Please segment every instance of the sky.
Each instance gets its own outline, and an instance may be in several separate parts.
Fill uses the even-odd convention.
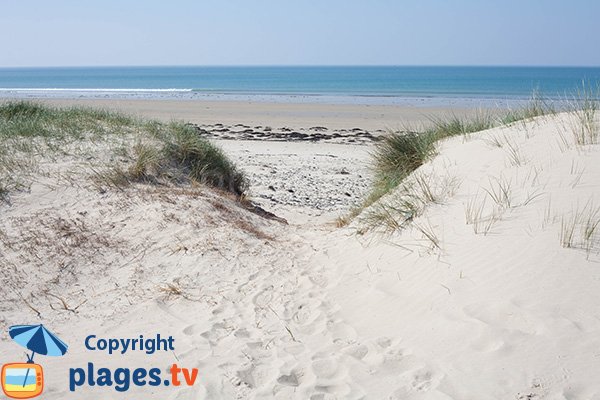
[[[596,0],[288,0],[0,0],[0,67],[144,65],[561,65],[600,66],[600,54],[598,50],[600,1]]]

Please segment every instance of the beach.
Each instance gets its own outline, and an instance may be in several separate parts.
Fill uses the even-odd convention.
[[[600,1],[540,2],[347,1],[233,1],[135,2],[107,0],[100,3],[60,0],[3,2],[0,27],[0,399],[93,400],[600,400],[600,54],[598,50]]]
[[[208,125],[221,124],[230,127],[240,124],[251,127],[268,126],[275,128],[287,127],[296,129],[322,126],[332,130],[360,128],[370,131],[379,131],[403,129],[413,127],[418,128],[427,123],[432,118],[454,114],[458,116],[471,116],[477,113],[480,108],[475,101],[473,105],[420,107],[417,102],[413,105],[396,106],[392,105],[345,104],[293,103],[286,103],[267,101],[176,100],[74,99],[45,99],[38,99],[44,103],[62,106],[76,105],[112,109],[143,117],[157,119],[164,121],[181,120],[200,125]],[[494,108],[502,110],[502,103],[498,101],[499,106]]]
[[[599,235],[588,225],[598,220],[598,145],[577,143],[579,120],[572,112],[547,115],[441,140],[434,153],[396,188],[343,223],[339,220],[364,204],[376,178],[373,167],[374,146],[389,132],[454,115],[472,119],[480,110],[356,105],[286,104],[156,100],[41,100],[44,104],[108,108],[163,121],[186,120],[200,136],[217,145],[248,177],[249,187],[244,199],[259,208],[251,208],[227,193],[202,184],[180,185],[138,181],[122,188],[99,173],[105,165],[132,163],[122,150],[145,140],[118,136],[66,142],[59,153],[41,153],[27,190],[16,191],[0,207],[0,250],[4,271],[0,303],[3,327],[42,317],[71,347],[67,357],[43,359],[47,371],[62,371],[92,362],[108,368],[154,365],[165,367],[175,362],[200,371],[194,387],[155,387],[150,394],[173,399],[581,399],[600,396],[598,373]],[[81,343],[85,336],[128,338],[142,334],[173,336],[175,351],[105,356],[88,352]],[[82,387],[71,393],[65,372],[50,381],[43,398],[91,398]],[[127,396],[148,397],[148,388],[131,386]],[[96,388],[104,399],[123,396],[110,388]],[[6,360],[16,357],[13,349],[3,345],[0,355]],[[417,204],[409,217],[402,210],[408,200]],[[0,340],[10,341],[3,328]]]
[[[78,106],[114,110],[143,118],[155,119],[163,122],[184,121],[197,127],[200,135],[216,142],[250,175],[253,199],[262,206],[295,220],[293,215],[312,216],[321,221],[331,222],[359,204],[368,193],[372,179],[370,166],[372,146],[384,135],[392,131],[420,131],[431,125],[434,120],[448,118],[472,118],[482,114],[496,115],[506,111],[502,108],[454,107],[401,106],[350,104],[286,103],[255,101],[240,102],[224,101],[164,100],[39,99],[42,103],[61,107]]]

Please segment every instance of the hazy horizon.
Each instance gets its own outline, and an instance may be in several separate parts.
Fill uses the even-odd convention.
[[[516,65],[512,64],[502,65],[467,65],[455,64],[451,65],[439,64],[420,65],[416,64],[329,64],[315,65],[289,64],[273,64],[269,65],[263,64],[247,64],[225,65],[213,64],[201,65],[197,64],[181,65],[158,64],[152,65],[147,64],[131,65],[118,65],[50,65],[28,66],[0,66],[0,69],[27,69],[74,68],[159,68],[235,68],[284,68],[288,67],[292,68],[296,67],[300,68],[355,67],[370,67],[375,68],[380,67],[441,68],[540,68],[574,68],[595,69],[600,68],[600,65]]]

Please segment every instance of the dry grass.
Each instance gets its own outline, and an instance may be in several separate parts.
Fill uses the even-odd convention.
[[[580,183],[584,173],[585,173],[585,167],[579,165],[576,161],[577,160],[572,160],[571,168],[570,170],[570,174],[574,176],[574,178],[571,182],[569,187],[574,188]]]
[[[442,252],[442,244],[440,239],[435,229],[430,221],[420,223],[415,223],[414,226],[421,234],[424,240],[426,240],[428,244],[429,250],[433,251],[437,251]]]
[[[442,175],[432,171],[425,173],[417,171],[402,183],[394,192],[382,199],[361,215],[360,222],[363,226],[361,231],[381,229],[388,233],[401,229],[418,217],[422,215],[427,205],[434,203],[441,203],[453,195],[461,183],[457,178],[447,173]]]
[[[492,199],[497,206],[502,209],[506,209],[511,208],[513,199],[513,195],[512,184],[510,180],[507,180],[501,176],[500,178],[490,179],[488,184],[490,185],[489,189],[484,189],[488,195],[490,199]]]
[[[172,300],[179,298],[184,299],[190,301],[197,301],[201,300],[200,289],[192,287],[188,284],[187,285],[182,283],[182,279],[185,283],[186,279],[185,278],[181,279],[177,278],[172,281],[162,284],[158,286],[158,292],[162,294],[163,299],[167,301]]]
[[[588,256],[594,251],[598,250],[600,243],[600,235],[598,229],[600,222],[600,206],[595,206],[591,199],[581,208],[578,206],[568,214],[563,216],[561,220],[560,235],[560,242],[562,247],[567,248],[578,248],[583,249],[587,252]]]
[[[269,241],[276,240],[273,236],[264,232],[253,224],[248,218],[236,210],[233,209],[222,201],[213,200],[209,200],[210,204],[218,211],[224,221],[233,225],[243,231],[259,239]]]
[[[499,135],[501,134],[491,135],[483,140],[494,148],[503,148],[507,153],[510,165],[515,166],[521,166],[525,164],[526,160],[523,156],[519,144],[515,140],[515,139],[504,133],[505,134]]]
[[[507,151],[510,163],[513,166],[521,166],[527,162],[521,152],[519,145],[513,140],[507,138],[505,139],[506,147],[506,151]]]
[[[479,195],[475,195],[469,199],[469,201],[464,205],[466,225],[472,225],[474,233],[479,234],[488,235],[495,224],[502,219],[502,210],[495,207],[490,211],[486,211],[486,197],[481,198],[480,200]]]
[[[600,107],[600,87],[593,89],[588,86],[584,82],[578,92],[576,97],[570,103],[571,113],[575,118],[572,127],[573,136],[576,144],[582,146],[598,144],[600,136],[600,127],[596,119],[597,112]]]

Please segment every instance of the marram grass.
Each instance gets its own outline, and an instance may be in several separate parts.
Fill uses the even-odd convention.
[[[138,181],[151,183],[165,181],[177,183],[198,182],[242,196],[247,188],[247,181],[244,175],[220,148],[199,135],[193,127],[183,123],[165,123],[137,119],[120,113],[100,109],[77,107],[59,108],[28,101],[17,101],[0,104],[0,198],[5,198],[11,190],[18,188],[19,174],[25,171],[23,160],[29,157],[33,160],[40,151],[33,143],[37,140],[43,142],[46,156],[55,156],[46,150],[51,149],[53,153],[60,153],[64,144],[87,140],[91,141],[111,137],[116,138],[135,137],[137,144],[123,150],[123,154],[132,154],[132,159],[127,168],[119,173],[118,180],[114,175],[110,179],[112,183],[122,185]],[[14,153],[20,153],[21,157],[15,157]]]

